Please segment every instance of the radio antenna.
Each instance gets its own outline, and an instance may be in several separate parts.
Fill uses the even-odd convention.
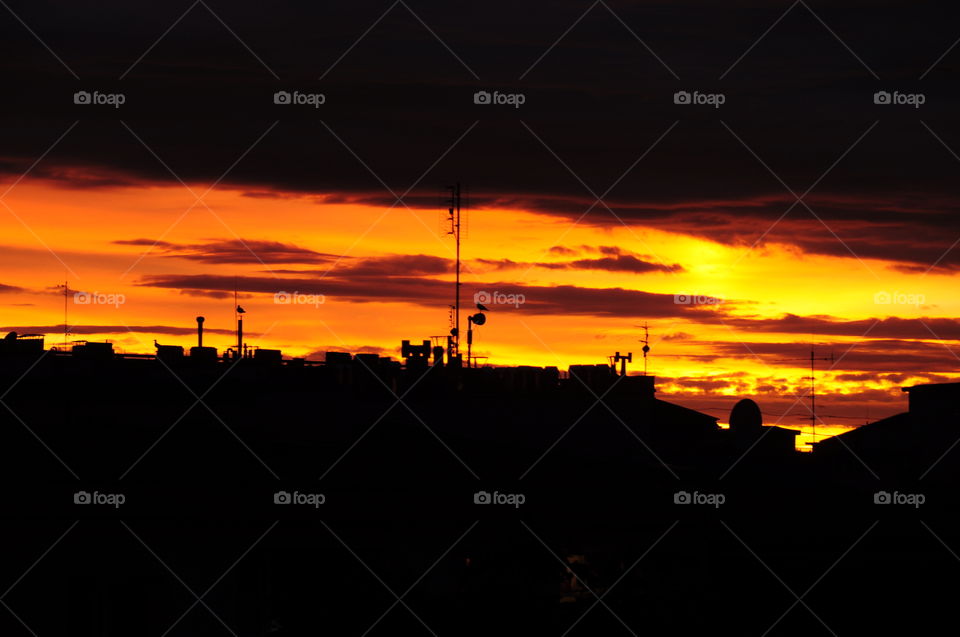
[[[650,350],[649,343],[649,335],[648,324],[645,322],[643,326],[644,330],[644,338],[640,341],[643,345],[642,349],[644,366],[643,375],[646,376],[647,374],[647,360],[648,354]]]
[[[454,317],[454,324],[448,349],[448,357],[452,360],[459,357],[460,332],[461,260],[461,190],[459,182],[454,185],[448,187],[451,196],[447,199],[449,228],[448,234],[453,235],[455,241],[456,251],[455,280],[455,296],[453,309]]]

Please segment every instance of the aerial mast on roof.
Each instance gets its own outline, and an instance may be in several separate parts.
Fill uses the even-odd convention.
[[[811,342],[809,358],[783,359],[775,362],[787,362],[792,361],[809,360],[810,370],[810,375],[807,379],[810,383],[810,410],[811,432],[811,445],[816,443],[816,423],[818,419],[816,415],[815,366],[815,361],[827,361],[834,362],[835,360],[833,352],[828,356],[823,356],[819,357],[815,356],[815,347]]]
[[[642,349],[644,366],[643,375],[646,376],[647,374],[647,360],[648,354],[650,350],[649,343],[649,335],[648,324],[645,322],[643,326],[644,330],[644,338],[640,342],[644,344]]]
[[[69,290],[67,278],[62,285],[57,285],[58,288],[63,287],[64,307],[64,322],[63,326],[64,336],[64,349],[66,350],[68,343],[69,332],[68,319],[68,294]]]
[[[237,346],[237,351],[236,358],[239,359],[244,357],[243,329],[243,316],[247,311],[238,304],[238,291],[235,279],[234,303],[236,328]]]
[[[461,241],[461,189],[459,182],[449,187],[450,195],[447,200],[449,228],[448,234],[453,235],[456,247],[455,285],[455,302],[453,307],[454,319],[454,325],[450,332],[451,336],[448,346],[448,356],[451,361],[459,356],[460,332],[460,301],[461,285],[460,281],[461,267],[460,245]]]
[[[816,443],[816,422],[817,418],[816,414],[815,387],[815,379],[814,362],[818,360],[834,362],[834,356],[832,352],[829,357],[822,357],[816,358],[814,355],[814,347],[811,343],[810,356],[810,377],[811,415],[810,415],[812,431],[812,435],[811,444]]]

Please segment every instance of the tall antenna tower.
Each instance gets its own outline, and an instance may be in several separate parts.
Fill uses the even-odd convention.
[[[68,343],[69,330],[68,319],[68,296],[69,288],[67,279],[65,279],[63,284],[56,287],[63,287],[64,307],[64,322],[63,326],[64,334],[64,350],[66,350]]]
[[[461,189],[459,183],[448,187],[450,195],[447,201],[449,229],[448,234],[453,235],[456,247],[455,293],[454,314],[454,326],[451,332],[452,338],[450,342],[448,355],[451,360],[459,356],[460,333],[461,259],[460,251],[461,237]]]
[[[815,361],[828,361],[832,362],[835,360],[833,352],[828,356],[816,357],[814,344],[811,342],[809,358],[783,359],[776,362],[805,361],[809,360],[810,370],[810,375],[808,379],[810,382],[810,410],[811,432],[811,444],[816,443],[816,424],[817,420],[816,411],[816,396],[815,373]]]
[[[644,344],[642,349],[644,366],[643,375],[646,376],[647,374],[647,360],[648,354],[650,350],[649,343],[649,335],[648,324],[645,322],[643,326],[644,330],[644,338],[640,342]]]
[[[811,444],[816,443],[816,403],[815,380],[815,360],[821,360],[834,362],[834,356],[832,352],[829,357],[822,357],[816,358],[814,354],[814,345],[811,343],[810,356],[810,378],[811,390],[810,394],[811,398],[811,421],[812,433]]]

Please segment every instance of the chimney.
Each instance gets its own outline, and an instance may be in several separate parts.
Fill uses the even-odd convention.
[[[204,316],[200,316],[196,317],[197,327],[198,347],[203,347],[203,324],[205,320]]]

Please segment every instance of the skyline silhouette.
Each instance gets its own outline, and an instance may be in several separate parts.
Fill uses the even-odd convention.
[[[929,609],[920,623],[901,615],[864,613],[883,594],[927,604],[943,591],[925,577],[905,591],[895,587],[904,575],[954,568],[942,543],[954,539],[956,484],[960,461],[954,454],[959,383],[913,387],[908,411],[820,443],[809,455],[794,450],[797,432],[766,423],[758,404],[746,398],[733,407],[726,430],[713,417],[659,396],[654,375],[622,376],[615,364],[557,367],[468,367],[445,360],[443,347],[405,343],[406,361],[330,351],[323,363],[281,358],[279,351],[249,347],[241,358],[200,343],[199,329],[195,346],[156,343],[156,356],[114,353],[111,343],[75,343],[67,353],[44,349],[42,339],[11,334],[0,341],[0,379],[4,384],[0,473],[7,483],[30,485],[10,494],[5,508],[18,534],[36,528],[30,545],[49,540],[51,520],[57,529],[56,559],[32,578],[55,581],[42,595],[17,598],[15,611],[39,631],[118,635],[143,626],[202,631],[211,618],[234,631],[262,634],[318,628],[359,631],[382,620],[397,630],[409,630],[382,591],[363,579],[414,582],[415,621],[446,632],[485,634],[507,620],[511,630],[609,630],[626,622],[640,629],[701,630],[708,622],[693,606],[719,621],[759,632],[791,613],[790,601],[770,587],[768,569],[792,582],[812,578],[842,551],[854,554],[819,592],[812,620],[848,629],[937,624],[949,605]],[[211,607],[183,601],[182,615],[167,579],[209,561],[211,538],[242,554]],[[616,610],[592,618],[593,606],[621,583]],[[780,628],[793,635],[811,631],[807,614],[797,612]],[[890,546],[908,560],[890,565]],[[43,613],[51,601],[69,612]],[[237,560],[216,548],[217,561]]]
[[[21,637],[401,635],[926,635],[954,624],[953,583],[960,563],[960,295],[960,233],[957,9],[937,2],[637,1],[298,3],[198,0],[149,4],[0,1],[0,122],[0,538],[0,636]]]

